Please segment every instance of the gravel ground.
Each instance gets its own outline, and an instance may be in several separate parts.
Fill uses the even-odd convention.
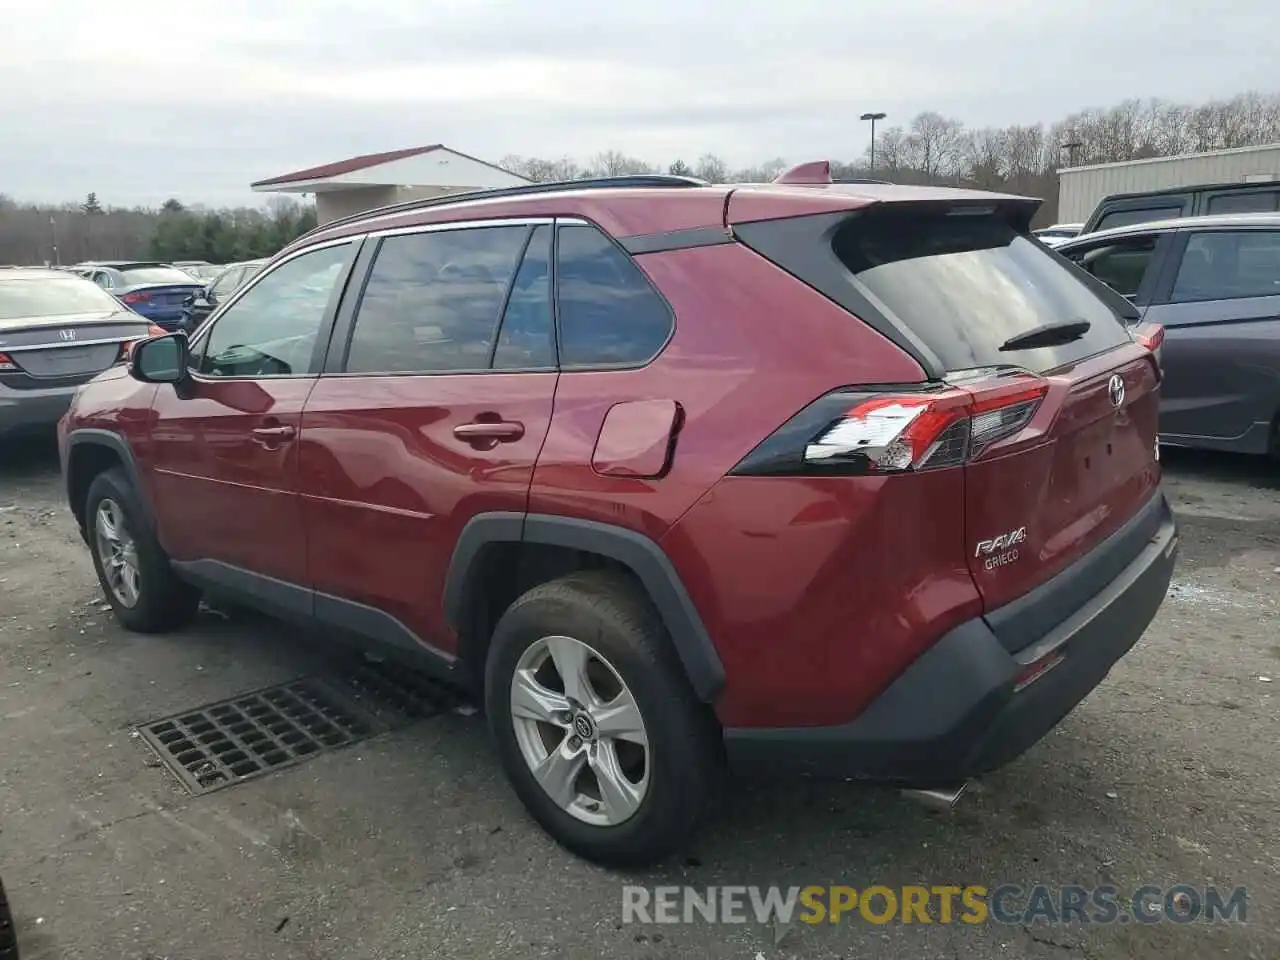
[[[951,814],[933,813],[893,792],[816,784],[740,785],[685,859],[626,877],[589,866],[561,852],[527,820],[498,771],[479,717],[445,713],[219,792],[192,798],[132,732],[137,724],[332,667],[332,658],[307,637],[258,619],[209,615],[177,637],[127,635],[104,613],[90,563],[62,501],[55,455],[47,444],[0,447],[0,870],[15,911],[24,960],[43,958],[342,958],[511,957],[960,958],[1280,958],[1280,762],[1280,630],[1280,473],[1261,462],[1168,453],[1166,482],[1182,525],[1183,553],[1172,594],[1142,642],[1059,728],[1021,759],[979,783]],[[1249,888],[1247,923],[1078,926],[845,924],[787,927],[685,925],[640,927],[621,924],[622,884],[979,884],[1163,886],[1179,883]]]

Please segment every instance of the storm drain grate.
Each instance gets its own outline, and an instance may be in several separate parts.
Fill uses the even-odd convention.
[[[383,732],[386,726],[318,681],[308,677],[148,723],[140,728],[140,734],[193,793],[205,793],[251,779]]]
[[[458,690],[428,675],[388,661],[361,660],[343,664],[340,671],[344,682],[352,688],[353,696],[370,712],[397,726],[436,716],[464,705],[467,701]],[[385,716],[389,709],[395,717]]]

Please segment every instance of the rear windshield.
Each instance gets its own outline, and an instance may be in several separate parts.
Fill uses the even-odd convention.
[[[892,217],[856,216],[835,235],[834,252],[879,305],[917,336],[950,371],[1011,364],[1041,372],[1107,351],[1131,339],[1109,306],[1073,275],[1059,259],[994,216],[895,213]],[[1046,325],[1087,320],[1089,331],[1071,343],[1014,350],[1000,350],[1009,339]]]
[[[45,279],[17,279],[0,281],[0,320],[6,320],[114,312],[121,309],[117,301],[94,284],[77,277],[58,277]]]
[[[158,284],[179,284],[192,285],[196,278],[178,268],[166,266],[143,266],[139,267],[126,267],[118,268],[125,285]]]

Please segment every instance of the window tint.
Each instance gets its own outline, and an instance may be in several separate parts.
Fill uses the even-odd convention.
[[[1184,302],[1280,295],[1280,231],[1223,231],[1196,233],[1189,238],[1171,296],[1172,302]]]
[[[192,284],[194,279],[191,275],[175,267],[163,266],[140,266],[138,267],[122,267],[119,271],[123,285],[128,286],[146,284]]]
[[[1178,217],[1182,215],[1182,205],[1169,205],[1158,207],[1117,210],[1103,216],[1094,230],[1099,230]]]
[[[554,366],[555,360],[550,283],[551,227],[543,225],[535,229],[511,289],[492,364],[495,369],[512,369]]]
[[[417,373],[488,368],[494,336],[510,281],[530,230],[527,226],[500,226],[391,236],[382,241],[359,306],[346,365],[348,373]]]
[[[114,313],[122,309],[118,301],[100,289],[79,277],[65,277],[55,274],[47,278],[7,280],[0,276],[0,320],[62,316],[83,313]]]
[[[894,212],[855,216],[835,235],[834,252],[880,305],[918,336],[951,372],[1007,363],[1045,371],[1107,350],[1130,340],[1112,309],[1052,253],[996,217]],[[1091,327],[1082,337],[1065,344],[1027,349],[1001,350],[1007,340],[1047,324],[1087,320]]]
[[[1137,294],[1153,256],[1156,244],[1154,235],[1102,246],[1073,257],[1086,270],[1121,294],[1127,296],[1133,296]]]
[[[557,292],[559,316],[561,366],[642,363],[652,358],[663,347],[672,329],[672,316],[666,304],[648,282],[637,266],[599,230],[585,224],[559,227],[557,258]]]
[[[1211,197],[1208,204],[1208,213],[1213,214],[1260,212],[1269,212],[1277,210],[1277,199],[1280,194],[1270,191],[1253,190],[1224,194]]]
[[[232,267],[220,274],[210,287],[215,296],[224,296],[234,291],[238,284],[239,278],[243,270],[238,267]]]
[[[314,250],[282,263],[222,314],[192,356],[198,370],[205,375],[248,377],[308,374],[314,372],[312,362],[317,340],[331,296],[353,249],[350,243]]]

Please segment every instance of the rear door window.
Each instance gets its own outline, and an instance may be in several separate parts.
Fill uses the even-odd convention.
[[[1219,194],[1211,196],[1208,201],[1207,212],[1211,214],[1225,214],[1259,212],[1274,212],[1277,208],[1277,199],[1280,198],[1280,193],[1273,191],[1251,190]]]
[[[1171,295],[1172,303],[1246,298],[1280,295],[1280,231],[1208,231],[1196,233],[1189,237]]]
[[[1137,295],[1154,256],[1157,239],[1153,234],[1124,240],[1080,252],[1073,251],[1069,256],[1083,268],[1124,296],[1132,297]]]
[[[492,368],[505,370],[553,367],[555,363],[555,351],[550,274],[552,227],[540,224],[533,232],[520,267],[512,284],[494,353]]]
[[[557,239],[557,290],[561,367],[639,365],[651,359],[663,348],[674,326],[671,311],[630,257],[593,225],[561,225]]]
[[[836,235],[833,250],[880,307],[909,329],[952,371],[1011,364],[1043,372],[1111,349],[1131,339],[1114,312],[1054,255],[995,216],[894,212],[853,217]],[[1087,320],[1089,329],[1077,339],[1064,344],[1018,349],[1000,349],[1011,339],[1046,325]]]
[[[1134,224],[1152,222],[1158,220],[1180,217],[1183,213],[1181,205],[1167,205],[1161,206],[1114,210],[1105,214],[1091,232]]]

